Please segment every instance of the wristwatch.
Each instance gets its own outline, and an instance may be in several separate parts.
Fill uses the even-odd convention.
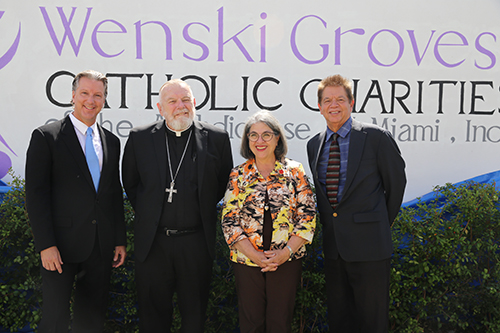
[[[292,249],[289,245],[285,246],[287,247],[290,253],[290,257],[289,258],[291,259],[293,257],[294,253]]]

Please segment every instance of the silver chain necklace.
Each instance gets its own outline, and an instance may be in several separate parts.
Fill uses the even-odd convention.
[[[177,168],[175,175],[173,175],[171,161],[169,150],[168,137],[168,135],[166,135],[166,143],[168,162],[170,174],[172,178],[170,185],[170,187],[165,189],[166,190],[164,191],[169,193],[168,197],[167,202],[172,203],[172,198],[174,193],[177,193],[177,189],[174,189],[175,184],[175,180],[177,176],[184,158],[189,144],[192,133],[192,130],[191,130],[188,137],[185,147]]]

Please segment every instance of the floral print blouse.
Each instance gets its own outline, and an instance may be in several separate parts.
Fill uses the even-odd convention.
[[[312,241],[316,225],[316,212],[313,194],[301,163],[285,158],[280,161],[276,161],[274,168],[266,180],[258,171],[253,159],[248,161],[232,169],[224,200],[222,215],[222,227],[225,238],[231,250],[230,257],[231,261],[251,266],[257,266],[247,257],[232,246],[246,237],[258,251],[263,251],[263,220],[266,189],[268,193],[269,207],[273,223],[271,250],[282,249],[286,247],[289,238],[294,235],[305,239],[307,244]],[[292,259],[299,259],[306,255],[305,244],[294,255]]]

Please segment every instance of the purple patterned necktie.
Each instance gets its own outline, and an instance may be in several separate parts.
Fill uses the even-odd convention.
[[[340,172],[340,151],[339,146],[337,141],[338,135],[336,132],[333,136],[333,139],[330,146],[326,177],[326,186],[327,196],[331,205],[334,209],[338,206],[338,201],[337,199],[339,186]]]

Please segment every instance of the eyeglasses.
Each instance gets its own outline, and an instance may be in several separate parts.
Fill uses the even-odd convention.
[[[263,141],[267,142],[271,140],[274,136],[275,134],[272,132],[263,132],[260,136],[259,134],[255,132],[252,132],[247,135],[247,136],[250,141],[254,142],[258,141],[259,137],[261,137]]]

